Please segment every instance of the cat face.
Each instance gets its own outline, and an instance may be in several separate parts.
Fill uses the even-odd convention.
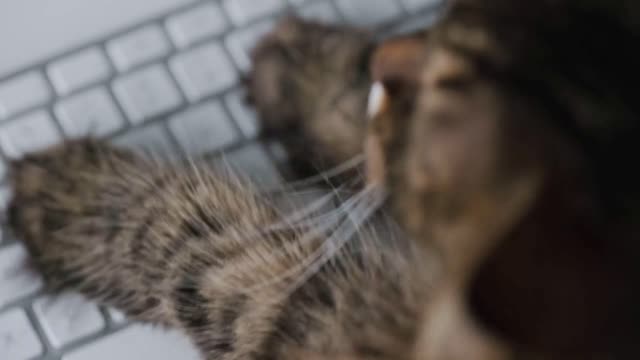
[[[563,359],[629,356],[625,346],[639,328],[628,320],[637,314],[632,299],[636,299],[633,260],[620,252],[638,235],[604,214],[596,179],[611,175],[599,173],[589,154],[573,136],[553,122],[565,104],[546,106],[554,96],[534,91],[536,81],[521,83],[516,75],[529,69],[516,59],[526,57],[527,46],[509,46],[488,29],[467,24],[450,15],[436,30],[389,41],[378,49],[370,67],[375,84],[369,102],[370,127],[366,143],[368,180],[388,188],[392,208],[409,233],[427,251],[436,251],[444,269],[433,301],[425,307],[424,325],[416,351],[417,359]],[[566,95],[568,112],[590,106],[587,99]]]
[[[504,129],[500,121],[503,113],[502,100],[491,83],[476,80],[472,65],[464,58],[446,50],[428,46],[427,36],[396,40],[384,45],[379,51],[372,70],[374,77],[379,81],[374,87],[370,101],[371,129],[367,144],[369,180],[384,183],[390,191],[392,205],[409,232],[429,250],[438,252],[445,270],[436,301],[428,306],[422,338],[417,350],[417,358],[486,359],[501,359],[509,353],[472,318],[465,303],[466,291],[479,264],[497,245],[498,240],[521,218],[521,214],[530,204],[537,191],[538,177],[534,167],[520,170],[508,170],[502,157]]]

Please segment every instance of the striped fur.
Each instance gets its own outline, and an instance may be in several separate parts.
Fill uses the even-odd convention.
[[[296,359],[296,353],[302,351],[328,356],[356,356],[360,358],[408,358],[426,283],[413,269],[422,266],[398,246],[382,246],[373,233],[362,232],[359,241],[345,248],[298,287],[291,286],[308,266],[307,261],[325,245],[325,234],[274,228],[283,219],[268,203],[239,182],[214,174],[204,167],[190,166],[174,168],[143,160],[134,155],[93,140],[82,140],[13,163],[12,178],[16,193],[10,208],[10,224],[25,241],[32,255],[33,264],[52,289],[79,291],[91,299],[118,308],[134,319],[181,329],[189,334],[206,359]]]

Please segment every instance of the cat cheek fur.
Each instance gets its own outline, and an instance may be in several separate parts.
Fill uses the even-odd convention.
[[[475,322],[465,305],[464,292],[447,287],[438,291],[438,295],[434,299],[427,307],[425,314],[425,320],[419,336],[419,340],[416,345],[414,359],[418,360],[435,359],[472,359],[495,360],[507,360],[513,359],[510,348],[489,334]]]

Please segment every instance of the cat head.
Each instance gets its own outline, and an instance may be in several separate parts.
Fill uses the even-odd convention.
[[[369,104],[370,125],[366,144],[368,181],[387,187],[396,217],[424,248],[438,253],[444,270],[433,302],[425,309],[424,326],[417,349],[417,359],[549,359],[629,358],[640,328],[638,302],[639,209],[638,176],[633,168],[640,117],[640,107],[633,94],[640,78],[640,56],[634,48],[639,36],[640,11],[632,2],[562,1],[518,2],[497,0],[455,2],[442,22],[431,31],[390,40],[379,47],[370,66],[374,81]]]

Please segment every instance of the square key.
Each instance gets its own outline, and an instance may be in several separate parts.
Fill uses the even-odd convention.
[[[237,72],[224,50],[218,43],[210,43],[185,53],[175,56],[170,62],[170,66],[180,85],[190,101],[195,102],[203,98],[226,89],[236,84],[239,79]]]
[[[59,133],[51,116],[45,111],[37,111],[11,121],[0,126],[0,146],[8,158],[19,158],[28,153],[43,150],[62,141],[62,138]]]
[[[54,346],[59,347],[63,346],[99,331],[104,328],[105,322],[101,312],[95,304],[84,299],[81,295],[75,294],[63,294],[65,295],[49,296],[37,300],[34,304],[34,311],[49,340]]]
[[[203,360],[198,351],[186,335],[178,331],[171,331],[150,325],[133,324],[127,328],[78,347],[63,355],[62,360]]]
[[[0,314],[0,359],[13,360],[26,360],[34,358],[42,353],[43,347],[38,338],[28,318],[23,310],[16,308],[6,313]]]
[[[168,160],[179,158],[179,153],[168,136],[168,132],[163,123],[155,123],[144,127],[126,132],[127,133],[114,139],[114,144],[120,147],[130,149],[141,153],[155,159]]]
[[[378,25],[388,21],[392,20],[402,14],[402,10],[400,6],[396,1],[384,0],[336,0],[336,4],[341,12],[347,20],[350,23],[361,26],[367,26]]]
[[[69,56],[52,64],[48,67],[47,72],[57,92],[63,95],[70,93],[81,88],[98,82],[107,79],[111,74],[111,69],[106,57],[99,48],[90,48]]]
[[[238,135],[222,106],[216,102],[208,102],[186,111],[173,117],[169,122],[169,128],[173,133],[186,154],[193,156],[198,156],[224,148],[231,145],[238,140]]]
[[[36,106],[42,105],[49,101],[51,97],[51,93],[44,77],[41,73],[35,72],[29,72],[29,73],[13,78],[3,83],[0,83],[0,120],[4,119]]]
[[[158,25],[149,25],[111,41],[106,46],[107,50],[119,71],[126,71],[138,65],[157,59],[166,55],[171,51],[171,46]]]
[[[253,144],[232,152],[226,153],[221,157],[215,159],[214,166],[220,167],[224,170],[230,168],[234,171],[231,173],[238,176],[242,179],[250,179],[257,188],[261,190],[268,190],[280,188],[284,181],[282,177],[268,156],[264,147],[258,144]]]
[[[28,253],[24,245],[20,243],[16,243],[0,249],[0,308],[14,302],[34,294],[41,289],[43,284],[41,278],[25,269],[28,259]]]
[[[206,38],[218,35],[224,32],[229,26],[227,21],[219,5],[211,3],[206,3],[171,17],[167,20],[166,24],[169,34],[173,41],[178,47],[183,48]]]
[[[259,128],[256,110],[246,103],[246,89],[240,89],[228,94],[225,98],[225,102],[233,118],[243,134],[246,138],[251,139],[256,138],[259,132]]]
[[[174,84],[166,70],[160,65],[154,65],[127,75],[114,81],[113,85],[113,89],[117,99],[123,107],[129,119],[134,123],[138,124],[150,118],[164,113],[174,109],[182,104],[182,98],[179,91]]]
[[[87,136],[104,137],[112,134],[123,128],[125,124],[124,120],[114,102],[108,92],[103,88],[95,88],[66,99],[55,105],[54,110],[57,117],[66,135],[71,138]]]

